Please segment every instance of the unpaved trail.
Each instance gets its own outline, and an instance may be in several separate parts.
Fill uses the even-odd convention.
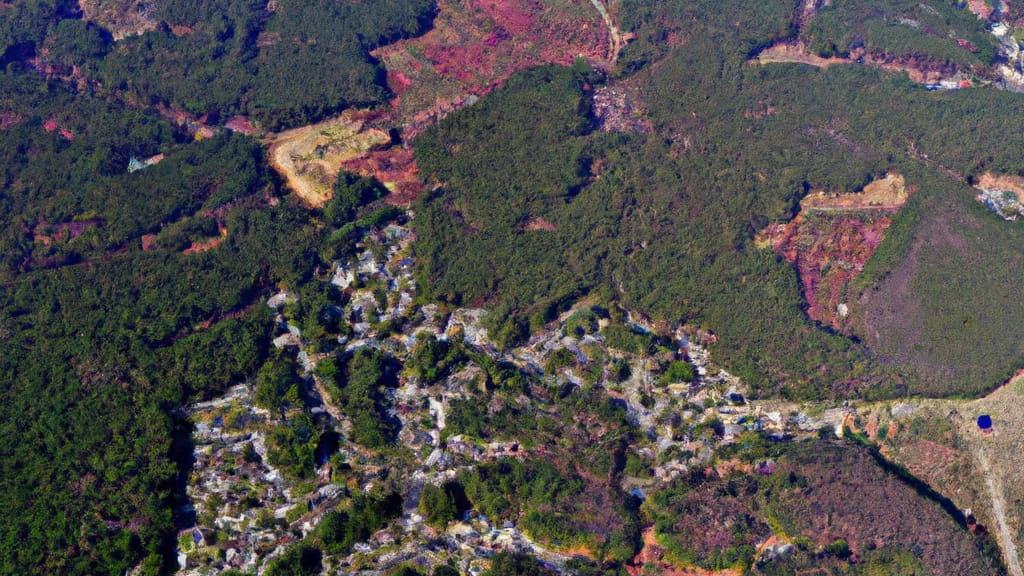
[[[980,447],[976,452],[978,462],[985,479],[987,488],[991,499],[993,512],[995,516],[1003,546],[1004,554],[1010,574],[1014,576],[1024,576],[1006,519],[1001,479],[991,471],[984,447]]]
[[[620,52],[624,45],[623,37],[611,17],[607,10],[600,0],[590,0],[596,9],[597,9],[605,23],[609,31],[610,37],[610,44],[608,59],[611,64],[615,63]]]
[[[802,209],[806,212],[831,213],[846,213],[859,212],[882,211],[888,211],[895,212],[902,208],[903,202],[896,204],[879,204],[864,206],[810,206]]]

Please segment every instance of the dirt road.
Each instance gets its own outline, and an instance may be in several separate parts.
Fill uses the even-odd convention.
[[[610,63],[614,64],[617,60],[618,56],[625,44],[624,40],[619,30],[615,24],[607,10],[600,0],[590,0],[596,9],[597,9],[605,23],[609,31],[610,37],[610,43],[608,59]]]
[[[1000,538],[1003,544],[1004,554],[1010,574],[1014,576],[1024,576],[1006,519],[1005,506],[1001,481],[998,475],[991,472],[987,455],[984,447],[980,447],[975,453],[980,467],[985,478],[992,505],[993,512],[998,526]]]

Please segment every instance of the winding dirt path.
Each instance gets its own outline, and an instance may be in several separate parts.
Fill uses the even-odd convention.
[[[615,63],[619,54],[625,43],[621,33],[613,21],[605,6],[602,4],[601,0],[590,0],[596,9],[597,9],[605,23],[609,31],[610,37],[610,43],[608,59],[611,64]]]
[[[1024,570],[1022,570],[1006,519],[1005,506],[1001,481],[998,474],[992,474],[984,447],[980,447],[976,452],[978,462],[986,481],[986,486],[990,496],[993,511],[998,527],[1001,540],[1003,544],[1004,554],[1010,574],[1014,576],[1024,576]]]

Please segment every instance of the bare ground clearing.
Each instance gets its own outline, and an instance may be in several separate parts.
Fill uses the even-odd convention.
[[[887,404],[859,407],[859,415],[880,420],[881,425],[898,430],[887,438],[876,438],[886,457],[899,463],[951,500],[961,509],[971,509],[980,522],[992,529],[1002,549],[1009,573],[1013,576],[1024,576],[1016,541],[1024,515],[1024,486],[1015,481],[1024,467],[1024,430],[1018,425],[1024,416],[1024,370],[1020,370],[1008,383],[983,398],[972,400],[919,399],[900,404],[903,416],[893,417],[894,408]],[[993,421],[993,433],[983,433],[976,424],[977,417],[989,414]]]
[[[863,51],[852,51],[848,57],[835,57],[825,58],[810,52],[804,43],[799,41],[778,43],[767,48],[749,61],[757,64],[782,63],[798,63],[823,68],[833,65],[846,65],[855,64],[871,66],[887,70],[907,73],[911,80],[918,83],[931,84],[959,76],[956,69],[944,65],[938,66],[933,63],[896,60],[892,58]]]
[[[331,198],[334,183],[344,163],[356,159],[391,143],[391,137],[383,130],[366,126],[366,112],[347,110],[339,116],[319,123],[269,135],[266,139],[271,164],[287,182],[289,186],[309,206],[318,207]]]
[[[1024,177],[986,172],[980,176],[975,185],[976,188],[996,190],[1006,190],[1014,193],[1020,202],[1024,203]]]

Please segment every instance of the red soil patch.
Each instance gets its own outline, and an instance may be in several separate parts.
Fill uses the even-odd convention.
[[[386,199],[389,204],[403,206],[410,204],[424,189],[419,177],[419,170],[415,163],[414,154],[411,148],[393,147],[389,149],[372,151],[360,157],[342,163],[342,168],[348,171],[358,173],[365,176],[372,176],[379,181],[388,185],[392,192]]]
[[[235,116],[227,121],[225,124],[226,129],[248,135],[255,134],[257,131],[250,119],[244,116]]]
[[[884,237],[885,232],[892,222],[892,218],[887,216],[868,218],[857,215],[817,216],[807,221],[802,214],[787,224],[774,226],[761,233],[773,249],[797,268],[808,306],[807,313],[810,318],[840,329],[844,318],[836,311],[844,300],[846,288],[862,269]]]
[[[210,138],[216,135],[218,129],[207,125],[209,118],[207,115],[197,117],[182,110],[162,104],[158,104],[155,108],[159,115],[176,125],[182,128],[190,134],[198,138]]]
[[[222,243],[227,236],[228,232],[227,228],[222,224],[219,227],[219,236],[199,242],[193,241],[191,246],[181,252],[185,255],[200,253],[213,249]],[[216,217],[221,220],[227,215],[230,210],[230,206],[226,205],[213,212],[206,212],[204,215],[208,217]]]
[[[156,240],[158,235],[152,234],[146,234],[141,237],[141,246],[143,251],[150,251],[157,248]]]
[[[596,61],[604,61],[609,43],[609,33],[597,10],[586,0],[571,0],[557,4],[549,0],[440,0],[434,28],[422,37],[405,40],[378,49],[374,53],[388,68],[389,86],[398,96],[392,104],[409,138],[425,126],[464,104],[468,95],[482,95],[492,90],[518,71],[542,64],[569,65],[579,56]]]
[[[191,246],[182,252],[185,255],[195,254],[207,251],[214,248],[223,242],[224,237],[216,237],[203,242],[193,242]]]
[[[400,71],[389,71],[387,75],[387,81],[388,85],[395,94],[399,96],[413,85],[413,81],[404,73]]]
[[[982,19],[987,20],[991,16],[993,9],[986,0],[968,0],[967,5],[969,10],[978,16]]]
[[[885,232],[892,223],[892,217],[906,201],[914,189],[905,187],[902,176],[892,175],[867,185],[861,193],[825,195],[821,193],[809,195],[801,202],[801,213],[789,223],[770,226],[758,234],[757,243],[769,246],[797,268],[808,307],[807,314],[812,319],[842,330],[845,317],[839,310],[846,301],[846,289],[871,257],[884,238]]]

